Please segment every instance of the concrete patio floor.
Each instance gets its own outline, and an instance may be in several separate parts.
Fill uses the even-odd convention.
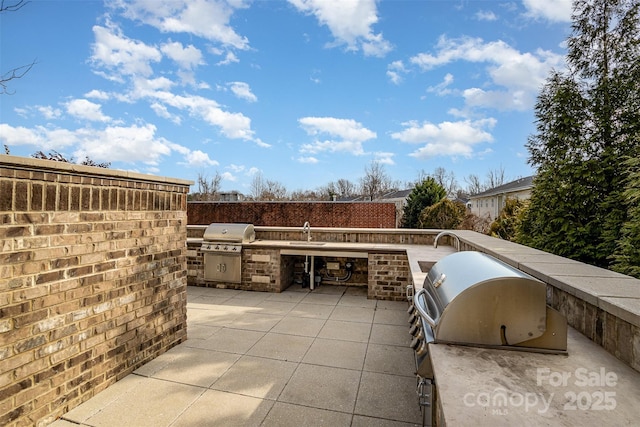
[[[188,287],[188,340],[167,352],[69,412],[50,426],[56,427],[87,426],[179,427],[192,426],[401,426],[420,425],[422,419],[417,400],[415,368],[408,329],[407,303],[367,300],[366,289],[324,285],[313,291],[293,286],[281,294]]]

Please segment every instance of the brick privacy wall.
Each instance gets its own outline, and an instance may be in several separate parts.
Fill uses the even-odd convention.
[[[364,202],[188,202],[188,225],[207,225],[211,223],[248,223],[258,226],[280,226],[301,227],[307,220],[315,227],[384,228],[396,228],[396,208],[394,203]]]
[[[408,259],[406,253],[370,253],[368,265],[369,271],[369,277],[368,298],[371,299],[401,301],[406,301],[406,291],[407,285],[411,284],[411,277]]]
[[[143,175],[39,160],[0,156],[0,352],[0,426],[45,425],[157,356],[186,339],[186,207],[187,181],[156,179]]]

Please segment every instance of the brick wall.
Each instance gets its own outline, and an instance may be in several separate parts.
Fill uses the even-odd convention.
[[[211,223],[248,223],[260,226],[301,227],[308,220],[314,227],[385,228],[396,228],[396,210],[395,203],[364,202],[196,202],[188,202],[188,224],[193,225],[207,225]]]
[[[0,155],[0,333],[0,426],[45,425],[186,338],[186,197],[190,182],[56,162]]]
[[[261,291],[276,292],[280,292],[286,288],[286,284],[282,281],[280,251],[276,249],[245,249],[243,252],[243,262],[242,275],[243,289]]]

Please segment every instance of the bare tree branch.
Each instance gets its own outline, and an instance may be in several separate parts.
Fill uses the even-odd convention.
[[[9,2],[2,0],[0,3],[0,14],[1,12],[12,11],[16,11],[20,9],[27,4],[31,2],[29,1],[21,0]]]
[[[37,63],[36,59],[29,64],[14,68],[5,73],[0,76],[0,94],[12,94],[15,92],[10,92],[7,87],[7,82],[21,78],[31,70],[31,68]],[[17,11],[30,2],[31,1],[19,0],[15,0],[7,2],[6,0],[0,0],[0,13]]]
[[[21,78],[30,71],[37,61],[35,60],[29,64],[19,67],[10,70],[4,74],[0,78],[0,94],[12,94],[15,92],[10,92],[7,87],[7,82],[17,79]]]

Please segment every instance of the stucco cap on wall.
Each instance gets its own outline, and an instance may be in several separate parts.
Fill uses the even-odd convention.
[[[106,177],[143,181],[189,186],[194,185],[193,181],[174,178],[151,175],[128,171],[69,163],[25,157],[6,155],[0,155],[0,166],[6,166],[11,168],[26,169],[36,168],[40,171],[44,169],[53,171],[74,173]]]

